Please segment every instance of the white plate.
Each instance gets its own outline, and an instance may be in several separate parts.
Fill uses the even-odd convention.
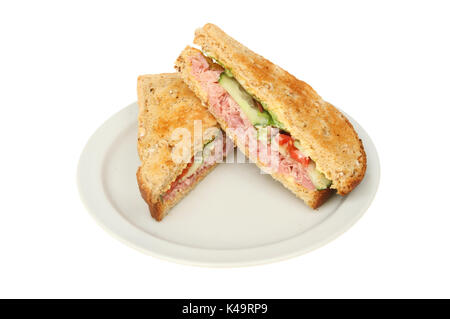
[[[316,211],[309,208],[269,175],[264,174],[253,164],[221,164],[169,213],[162,222],[157,222],[151,218],[146,204],[140,196],[135,176],[139,163],[136,146],[137,130],[137,103],[130,105],[107,120],[91,137],[81,155],[78,168],[78,185],[81,198],[88,210],[103,227],[120,240],[148,254],[172,261],[205,266],[245,266],[277,261],[302,254],[319,247],[332,240],[352,226],[367,209],[375,195],[379,181],[380,172],[379,161],[375,147],[367,133],[353,120],[349,117],[364,144],[368,159],[368,167],[364,180],[352,193],[345,197],[335,195]]]

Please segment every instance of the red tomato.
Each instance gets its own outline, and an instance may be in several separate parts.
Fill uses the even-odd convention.
[[[194,161],[191,161],[182,172],[177,178],[176,180],[178,180],[182,178],[188,171],[191,166],[192,166],[193,162]]]
[[[291,157],[296,161],[300,163],[304,166],[305,166],[309,165],[310,158],[304,155],[293,145],[293,141],[294,142],[292,137],[288,135],[280,133],[279,136],[279,144],[282,145],[286,144],[287,150]]]
[[[280,133],[279,136],[279,143],[280,145],[284,145],[284,144],[288,143],[288,145],[291,145],[293,143],[292,140],[291,136],[283,134]]]
[[[306,156],[301,153],[298,149],[293,146],[292,146],[289,151],[290,154],[293,159],[300,163],[304,166],[307,166],[309,163],[310,158]]]
[[[167,193],[171,191],[177,184],[178,181],[187,173],[189,169],[193,164],[194,159],[193,157],[191,161],[182,172],[172,183]]]

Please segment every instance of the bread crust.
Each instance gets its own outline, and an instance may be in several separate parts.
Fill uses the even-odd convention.
[[[353,127],[346,117],[332,105],[324,100],[306,83],[299,80],[286,71],[257,54],[226,34],[219,28],[212,24],[206,24],[203,28],[196,30],[194,43],[202,47],[203,52],[213,57],[233,73],[235,77],[247,92],[266,105],[267,109],[282,123],[294,138],[300,141],[304,152],[316,162],[317,167],[328,179],[332,180],[332,188],[337,189],[338,194],[345,195],[358,185],[363,178],[366,170],[367,161],[363,145]]]
[[[199,120],[202,124],[202,133],[212,127],[218,127],[217,121],[204,109],[199,100],[184,83],[179,75],[175,73],[168,74],[144,75],[138,77],[138,83],[137,87],[139,111],[138,118],[138,153],[144,168],[145,181],[151,185],[154,201],[156,202],[158,196],[169,188],[171,184],[188,164],[183,162],[177,163],[172,160],[172,152],[177,141],[172,140],[172,133],[177,129],[182,128],[189,131],[192,143],[194,138],[194,121]],[[191,154],[193,157],[194,146],[191,142]]]
[[[139,167],[136,173],[137,181],[140,192],[143,199],[148,204],[150,213],[152,217],[158,221],[162,220],[165,215],[166,211],[164,208],[164,203],[160,200],[154,200],[154,196],[152,196],[152,192],[150,188],[144,179],[142,174],[141,167]]]
[[[138,140],[137,145],[138,153],[142,163],[136,174],[139,187],[142,196],[149,206],[151,214],[156,220],[161,220],[170,208],[189,192],[213,167],[209,169],[188,189],[180,193],[172,200],[168,202],[162,202],[160,196],[169,189],[172,183],[188,164],[183,162],[177,163],[172,160],[172,154],[176,141],[172,141],[172,134],[176,128],[183,128],[189,131],[193,142],[194,137],[194,121],[199,119],[202,123],[202,133],[213,127],[218,127],[218,123],[210,113],[202,106],[200,101],[195,95],[184,83],[178,73],[167,74],[145,75],[139,76],[137,88],[139,109],[138,120]],[[191,154],[193,155],[194,144],[191,143]]]
[[[195,188],[195,186],[201,182],[218,164],[214,164],[199,174],[194,183],[193,183],[188,187],[177,193],[178,194],[169,201],[163,201],[160,196],[156,202],[152,201],[152,192],[148,185],[144,180],[142,176],[141,167],[139,167],[137,173],[136,172],[137,181],[141,195],[144,200],[148,205],[151,215],[155,220],[160,221],[168,214],[169,210],[175,206],[184,197]]]
[[[280,182],[299,198],[303,200],[307,205],[315,209],[324,203],[334,192],[333,190],[329,189],[319,191],[317,190],[309,190],[282,174],[272,173],[271,176],[276,180]],[[190,62],[192,57],[202,52],[194,48],[187,46],[175,62],[175,67],[180,73],[183,79],[189,87],[202,101],[206,105],[208,105],[208,98],[207,93],[202,88],[200,84],[192,75],[191,70],[192,66]],[[249,157],[248,149],[237,141],[236,136],[229,136],[241,151],[248,157]],[[264,170],[265,168],[263,164],[255,158],[250,158],[260,169]],[[216,118],[223,130],[227,131],[227,124],[219,118]],[[208,63],[211,65],[214,63],[211,59],[207,58]]]

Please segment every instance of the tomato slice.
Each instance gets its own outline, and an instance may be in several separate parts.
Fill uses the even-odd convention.
[[[293,146],[292,146],[289,151],[291,157],[295,160],[300,163],[304,166],[306,166],[308,165],[310,160],[309,157],[306,156],[301,153],[298,149]]]
[[[175,186],[176,186],[178,181],[188,172],[189,168],[193,165],[194,160],[194,156],[191,161],[181,173],[172,183],[170,187],[167,191],[166,193],[168,193],[172,191]]]
[[[301,153],[293,144],[294,141],[292,137],[288,135],[280,133],[279,136],[279,145],[286,145],[287,150],[291,157],[296,161],[300,163],[304,166],[306,166],[309,164],[310,158]]]
[[[286,144],[291,145],[293,142],[291,136],[284,134],[280,133],[279,136],[279,144],[282,145]]]
[[[176,180],[177,180],[181,179],[185,174],[186,176],[186,174],[191,166],[193,165],[193,161],[191,161],[182,172],[177,178]]]

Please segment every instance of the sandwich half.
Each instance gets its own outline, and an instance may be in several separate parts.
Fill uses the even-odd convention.
[[[349,194],[360,182],[364,176],[366,168],[366,157],[362,142],[346,117],[332,105],[324,100],[306,83],[297,79],[286,71],[245,47],[213,24],[208,24],[196,31],[194,43],[200,46],[203,51],[187,46],[175,63],[175,67],[181,74],[183,79],[208,108],[229,136],[246,156],[263,170],[268,172],[312,208],[317,208],[335,191],[341,195]],[[277,160],[267,160],[267,153]]]
[[[226,138],[222,133],[215,118],[202,106],[200,101],[185,84],[178,73],[147,75],[139,76],[137,87],[139,111],[138,118],[138,141],[137,146],[141,164],[137,171],[137,180],[142,197],[148,205],[152,217],[158,221],[162,220],[169,210],[185,196],[222,160],[227,148],[232,148],[232,142],[226,143]]]

